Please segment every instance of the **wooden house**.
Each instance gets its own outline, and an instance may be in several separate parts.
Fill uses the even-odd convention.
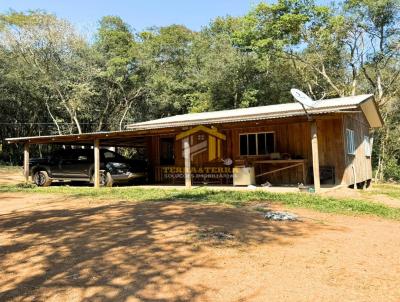
[[[164,184],[224,184],[230,185],[234,183],[235,169],[250,168],[256,185],[268,184],[277,185],[295,185],[300,183],[314,185],[317,191],[321,184],[340,185],[368,184],[372,178],[372,169],[371,162],[372,144],[371,129],[381,127],[383,122],[372,95],[353,96],[316,101],[315,107],[306,110],[298,103],[292,103],[210,112],[179,115],[128,125],[125,131],[90,133],[75,135],[45,136],[7,139],[11,143],[25,143],[25,164],[29,154],[29,144],[94,145],[95,152],[100,146],[105,146],[142,148],[148,160],[150,174],[149,183]]]

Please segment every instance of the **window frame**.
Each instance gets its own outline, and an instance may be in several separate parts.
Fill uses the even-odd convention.
[[[355,131],[351,129],[347,128],[346,129],[346,154],[355,156],[354,155],[356,154],[356,150],[355,145],[356,144],[355,139]]]
[[[371,148],[371,144],[370,137],[368,135],[364,135],[364,152],[366,157],[371,157],[372,152]]]
[[[264,154],[258,154],[259,147],[258,144],[258,135],[261,134],[273,134],[273,152],[275,152],[276,148],[276,132],[274,131],[261,131],[259,132],[247,132],[239,133],[239,156],[242,157],[251,157],[266,156],[270,154],[272,154],[268,152],[267,144],[267,140],[265,137],[265,147],[266,153]],[[250,155],[249,152],[249,141],[248,136],[250,135],[255,135],[256,147],[255,145],[256,150],[256,154]],[[247,154],[241,154],[241,144],[240,146],[241,140],[241,136],[246,136],[247,138]]]

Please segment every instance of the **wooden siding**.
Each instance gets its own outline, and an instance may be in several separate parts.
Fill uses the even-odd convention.
[[[239,148],[239,135],[245,133],[270,132],[275,133],[275,151],[282,154],[287,153],[293,158],[302,158],[308,160],[308,165],[310,164],[309,160],[311,156],[310,127],[308,122],[293,122],[295,123],[287,124],[260,123],[255,127],[243,127],[239,129],[233,129],[230,138],[232,142],[232,157],[235,163],[238,164],[243,163],[253,165],[254,160],[255,161],[269,158],[269,156],[241,156]],[[303,175],[301,167],[297,167],[292,169],[286,170],[257,179],[258,184],[268,181],[273,184],[296,184],[302,182]],[[256,165],[256,175],[267,169],[275,169],[285,165],[279,164],[273,164],[269,165]]]
[[[342,179],[342,184],[350,185],[354,183],[354,171],[356,178],[356,182],[359,183],[372,179],[372,168],[371,157],[367,157],[365,153],[364,136],[370,136],[368,123],[363,113],[354,114],[348,114],[343,116],[343,127],[342,132],[344,145],[343,148],[344,168],[344,175]],[[346,129],[354,130],[355,151],[355,155],[347,154],[346,145]]]
[[[303,118],[287,120],[275,120],[218,125],[214,125],[219,131],[226,136],[226,140],[221,142],[221,158],[231,158],[235,166],[244,164],[251,165],[256,161],[266,159],[270,156],[241,156],[239,146],[239,135],[246,133],[275,132],[275,151],[284,154],[289,154],[292,159],[305,159],[307,167],[307,183],[312,183],[311,171],[312,165],[310,122]],[[349,120],[354,121],[341,115],[327,116],[316,119],[319,147],[320,167],[334,168],[335,174],[335,184],[349,184],[346,162],[349,160],[345,153],[345,136],[343,132],[344,127],[343,122]],[[302,166],[263,176],[256,180],[258,184],[268,181],[274,184],[295,184],[303,182],[303,175]],[[223,166],[222,160],[208,161],[208,151],[193,156],[192,167],[217,166]],[[150,139],[151,147],[149,154],[153,158],[149,160],[155,170],[157,166],[157,174],[160,174],[159,155],[159,136]],[[181,140],[176,140],[174,149],[175,157],[175,166],[183,168],[184,164]],[[254,164],[257,173],[286,166],[280,162],[272,164]],[[192,144],[198,143],[203,139],[201,131],[192,136]],[[356,155],[357,163],[366,165],[364,160]],[[169,134],[169,136],[173,137],[186,129]],[[157,175],[156,180],[161,181],[162,177]],[[364,130],[359,135],[364,135]]]
[[[311,171],[312,163],[311,138],[311,130],[309,121],[293,121],[292,123],[282,124],[263,123],[255,127],[245,127],[233,130],[232,138],[233,144],[232,152],[234,160],[242,160],[251,164],[255,160],[259,160],[265,158],[265,156],[240,156],[239,151],[239,134],[249,132],[266,132],[271,131],[275,133],[275,151],[282,154],[287,153],[293,158],[302,158],[307,160],[307,172]],[[342,153],[343,148],[341,119],[338,115],[336,118],[317,120],[317,126],[319,149],[320,163],[320,167],[333,167],[335,171],[335,184],[341,183],[343,175],[343,167],[344,161],[343,156],[337,156]],[[302,182],[302,168],[298,167],[277,173],[260,180],[262,182],[267,180],[274,184],[294,184]],[[309,172],[307,182],[312,183]]]
[[[344,146],[342,130],[342,118],[336,119],[327,119],[317,120],[318,142],[320,168],[327,167],[334,167],[335,179],[335,184],[341,184],[343,179],[344,171],[344,163],[343,150]]]

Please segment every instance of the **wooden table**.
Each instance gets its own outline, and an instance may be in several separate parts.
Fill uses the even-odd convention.
[[[302,166],[303,179],[303,184],[307,183],[306,182],[307,175],[306,168],[306,162],[308,162],[304,159],[290,159],[286,160],[279,159],[275,160],[258,160],[253,162],[253,164],[288,164],[287,166],[283,167],[256,175],[256,177],[258,177],[274,173],[288,169],[294,168],[300,166]]]

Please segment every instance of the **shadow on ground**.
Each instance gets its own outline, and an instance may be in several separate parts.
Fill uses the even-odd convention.
[[[125,202],[103,205],[71,205],[81,200],[65,202],[59,209],[24,210],[1,215],[0,224],[0,271],[0,300],[47,301],[53,299],[81,301],[129,301],[174,301],[194,301],[211,289],[203,284],[185,281],[187,277],[202,270],[221,270],[225,268],[214,259],[210,250],[220,248],[215,242],[203,241],[192,235],[200,230],[209,229],[222,230],[235,235],[234,243],[225,248],[245,248],[259,244],[285,244],[288,238],[303,236],[319,229],[321,225],[301,223],[276,223],[263,220],[259,213],[252,213],[244,210],[217,206],[206,206],[183,201],[175,202],[156,201],[152,202],[132,203]]]

